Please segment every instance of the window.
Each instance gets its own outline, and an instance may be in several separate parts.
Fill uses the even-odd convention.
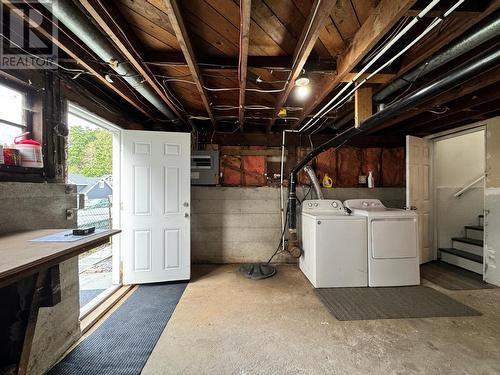
[[[26,131],[27,129],[25,114],[25,102],[26,96],[23,92],[15,90],[6,86],[0,85],[0,144],[12,144],[15,137]]]

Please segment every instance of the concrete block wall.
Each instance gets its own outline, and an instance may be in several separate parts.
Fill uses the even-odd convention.
[[[251,188],[247,187],[192,187],[191,194],[192,210],[191,231],[192,263],[237,263],[259,261],[266,261],[271,256],[279,241],[280,235],[280,218],[279,189],[266,187]]]
[[[0,184],[0,234],[14,231],[53,228],[73,228],[76,224],[76,219],[66,220],[66,209],[75,208],[77,203],[75,189],[67,193],[65,184],[30,183],[14,183],[6,182]],[[62,301],[54,307],[40,309],[29,365],[29,374],[44,374],[81,335],[79,320],[79,294],[78,259],[74,258],[60,264]]]
[[[265,262],[274,252],[279,242],[281,232],[280,193],[278,188],[266,187],[253,188],[249,187],[205,187],[193,186],[191,192],[191,257],[193,263],[226,263]],[[405,203],[405,188],[377,188],[373,189],[339,188],[337,189],[324,189],[325,198],[345,200],[351,198],[379,198],[388,206],[393,207],[403,207]],[[281,256],[274,259],[279,262],[295,262],[296,260],[286,256]],[[301,199],[304,194],[303,190],[298,188],[298,195]]]

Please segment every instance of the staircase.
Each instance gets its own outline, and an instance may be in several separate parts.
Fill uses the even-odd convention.
[[[452,248],[439,248],[438,255],[442,261],[471,271],[483,275],[483,248],[484,244],[483,240],[484,232],[484,215],[478,215],[478,225],[471,225],[465,226],[465,237],[458,237],[452,238]]]

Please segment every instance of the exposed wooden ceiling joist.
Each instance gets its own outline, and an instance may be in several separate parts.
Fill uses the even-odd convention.
[[[238,73],[239,71],[239,121],[240,131],[244,131],[245,94],[246,89],[247,73],[248,52],[249,46],[249,35],[251,19],[251,0],[240,0],[240,43]]]
[[[337,75],[332,78],[325,86],[316,90],[316,95],[305,109],[294,127],[297,128],[302,121],[310,115],[313,111],[331,92],[340,82],[343,82],[345,76],[353,71],[357,65],[383,37],[400,19],[411,7],[415,2],[415,0],[403,0],[399,1],[387,0],[382,0],[372,14],[368,18],[355,35],[348,49],[340,55],[337,64]]]
[[[248,68],[267,68],[275,70],[286,70],[291,68],[292,64],[292,56],[248,56]],[[182,53],[174,52],[150,52],[145,55],[145,59],[151,64],[162,66],[174,66],[178,65],[182,66],[186,65],[186,61]],[[238,67],[238,59],[225,56],[198,56],[197,61],[200,68],[236,70]],[[309,59],[304,67],[309,71],[335,72],[336,64],[335,60],[331,59],[313,60]]]
[[[175,105],[173,101],[161,86],[151,71],[142,61],[140,54],[137,50],[137,44],[130,43],[131,33],[126,33],[123,28],[126,23],[121,20],[116,19],[120,13],[116,10],[111,2],[106,2],[105,6],[101,0],[79,0],[80,3],[113,42],[122,55],[124,56],[153,89],[158,95],[183,122],[185,120]]]
[[[79,46],[64,33],[58,33],[57,37],[51,32],[47,31],[26,14],[23,12],[18,12],[18,14],[35,29],[39,32],[41,36],[47,39],[67,54],[79,65],[90,73],[101,83],[136,109],[147,116],[152,117],[157,117],[156,113],[152,111],[134,96],[127,84],[120,80],[116,80],[112,83],[105,79],[104,74],[101,73],[103,67],[97,63],[91,62],[84,58],[88,53]],[[16,6],[9,0],[2,0],[2,5],[11,10],[17,10]]]
[[[449,117],[458,113],[467,112],[469,108],[479,106],[494,101],[500,100],[500,91],[496,85],[491,85],[459,98],[450,102],[446,103],[440,107],[434,108],[437,112],[441,107],[445,112],[441,114],[433,112],[425,112],[398,126],[396,130],[399,132],[405,133],[413,129],[419,128],[425,125],[437,122],[446,122]]]
[[[497,67],[478,76],[473,79],[442,94],[420,106],[412,109],[390,119],[374,129],[370,130],[368,134],[376,133],[382,130],[395,125],[426,111],[435,107],[444,105],[448,102],[472,93],[484,87],[494,84],[500,80],[500,67]]]
[[[315,0],[305,24],[293,55],[293,60],[292,69],[290,73],[288,81],[285,86],[285,90],[280,94],[276,102],[272,118],[267,128],[267,132],[270,132],[278,114],[279,110],[283,107],[295,85],[295,81],[301,73],[308,58],[318,38],[321,31],[329,19],[329,16],[337,2],[336,0]]]
[[[166,13],[168,14],[171,25],[175,33],[183,54],[192,76],[198,90],[200,94],[205,108],[214,128],[216,127],[216,122],[211,109],[210,104],[209,97],[204,84],[203,78],[198,67],[196,57],[182,15],[178,2],[178,0],[164,0]]]

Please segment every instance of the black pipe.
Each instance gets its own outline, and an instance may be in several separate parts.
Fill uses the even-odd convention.
[[[296,184],[298,172],[314,158],[321,153],[332,147],[339,147],[355,135],[372,129],[379,125],[384,121],[401,113],[409,109],[419,105],[444,92],[473,78],[477,75],[493,68],[500,64],[500,50],[493,50],[485,53],[476,57],[472,60],[450,71],[434,82],[412,93],[388,106],[383,110],[370,117],[361,124],[358,128],[352,127],[346,130],[313,150],[292,169],[290,173],[289,202],[289,230],[296,231]]]
[[[500,35],[500,10],[498,10],[468,30],[457,39],[440,50],[433,56],[401,77],[396,79],[373,96],[374,103],[381,103],[392,94],[406,86],[416,79],[428,74],[438,68],[469,51]]]

